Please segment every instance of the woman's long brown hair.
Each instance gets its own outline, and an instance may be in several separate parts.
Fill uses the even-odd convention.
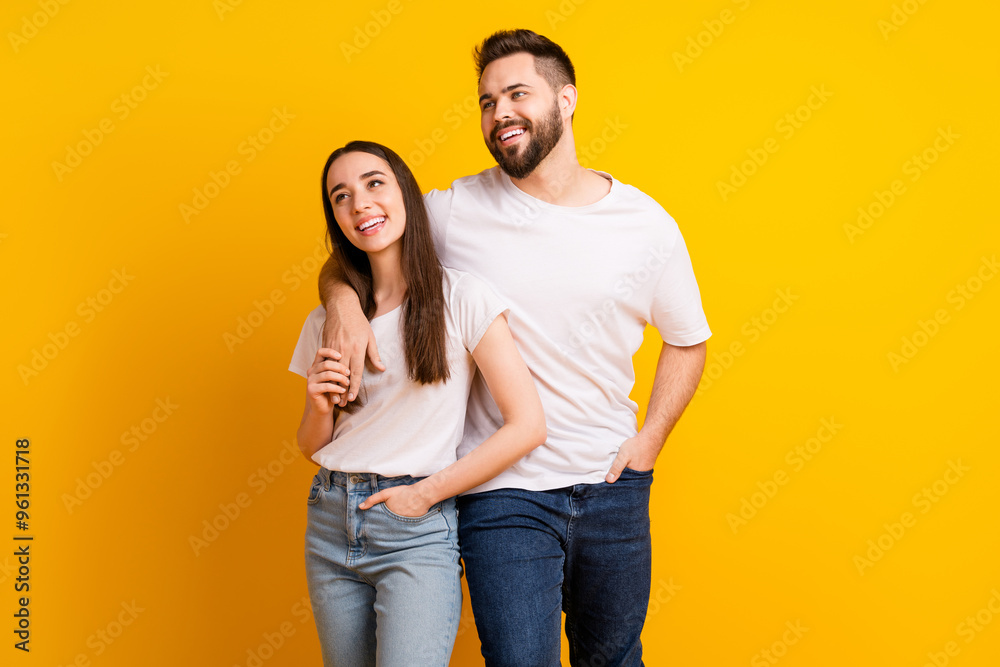
[[[371,269],[367,254],[352,244],[343,233],[335,218],[327,186],[328,173],[333,162],[346,153],[364,152],[383,159],[390,167],[402,192],[406,219],[404,232],[401,238],[401,269],[406,291],[401,320],[403,341],[409,379],[425,384],[449,379],[446,345],[446,330],[442,281],[443,271],[435,251],[426,210],[420,189],[414,176],[403,160],[389,148],[370,141],[352,141],[332,153],[327,160],[322,175],[322,198],[332,256],[338,264],[344,279],[357,293],[365,316],[371,320],[376,310]]]

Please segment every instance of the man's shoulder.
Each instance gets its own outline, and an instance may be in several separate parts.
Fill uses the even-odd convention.
[[[635,186],[614,179],[614,189],[616,190],[615,213],[627,212],[631,214],[639,214],[641,219],[658,229],[672,233],[679,230],[675,220],[658,201]]]

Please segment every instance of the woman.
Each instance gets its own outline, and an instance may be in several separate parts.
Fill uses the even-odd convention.
[[[340,397],[349,387],[348,370],[337,350],[320,347],[325,310],[320,306],[307,317],[290,368],[307,378],[305,410],[297,433],[300,450],[321,466],[309,494],[306,540],[306,574],[325,665],[447,666],[462,609],[455,495],[489,480],[544,441],[546,433],[540,399],[508,329],[503,302],[475,276],[442,267],[435,256],[427,215],[416,179],[396,153],[376,143],[355,141],[331,153],[322,174],[323,204],[334,255],[347,282],[355,289],[375,334],[385,370],[366,374],[359,400],[340,410]],[[504,418],[503,426],[469,454],[457,460],[469,390],[478,365]]]

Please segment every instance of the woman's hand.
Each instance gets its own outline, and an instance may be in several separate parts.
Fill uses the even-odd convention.
[[[381,502],[393,513],[402,516],[415,518],[427,514],[434,503],[430,502],[424,497],[419,482],[411,485],[401,485],[388,488],[372,495],[359,505],[360,509],[366,510]]]
[[[307,400],[317,413],[326,415],[333,411],[334,407],[338,405],[342,394],[346,392],[350,383],[349,379],[350,371],[346,364],[340,363],[341,353],[331,348],[319,348],[313,363],[307,372]]]

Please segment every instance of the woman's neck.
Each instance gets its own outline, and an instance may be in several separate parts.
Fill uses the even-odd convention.
[[[372,271],[374,297],[376,305],[375,317],[386,313],[401,305],[406,296],[406,287],[401,268],[401,250],[399,242],[388,247],[376,253],[367,253]]]

